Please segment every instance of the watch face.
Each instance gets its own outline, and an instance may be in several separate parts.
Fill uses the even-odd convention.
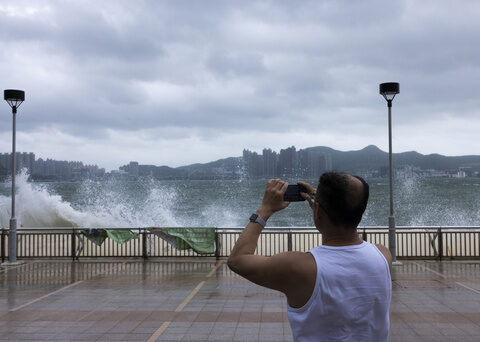
[[[258,216],[258,214],[254,214],[256,213],[252,214],[250,218],[248,219],[252,222],[255,222]]]

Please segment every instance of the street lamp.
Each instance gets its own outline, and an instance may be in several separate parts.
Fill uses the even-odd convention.
[[[396,241],[395,222],[393,206],[393,181],[392,158],[392,141],[391,118],[391,114],[392,102],[395,97],[400,91],[399,87],[399,83],[393,82],[383,83],[379,85],[379,93],[384,97],[387,102],[388,110],[388,122],[389,144],[389,180],[390,202],[390,211],[388,223],[389,223],[389,231],[388,235],[389,239],[389,249],[392,255],[392,262],[396,263]]]
[[[13,118],[12,139],[12,166],[11,170],[12,176],[12,206],[8,241],[9,243],[9,259],[8,264],[13,265],[18,264],[16,257],[16,241],[17,243],[16,235],[17,221],[15,215],[15,185],[16,163],[16,118],[17,108],[21,105],[25,98],[25,92],[21,90],[6,89],[8,90],[4,90],[4,98],[12,109]]]

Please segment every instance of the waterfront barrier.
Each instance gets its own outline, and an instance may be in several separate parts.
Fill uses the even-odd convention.
[[[210,254],[206,253],[197,253],[191,250],[178,250],[166,241],[153,234],[146,228],[109,228],[109,230],[127,230],[136,233],[136,237],[124,243],[119,243],[107,237],[101,246],[86,238],[81,232],[92,228],[78,227],[56,227],[52,228],[38,227],[27,228],[23,227],[17,230],[17,258],[21,259],[36,258],[69,258],[76,260],[83,258],[102,258],[121,257],[140,258],[177,257],[227,257],[244,227],[221,227],[215,228],[215,252]],[[480,226],[456,226],[440,227],[436,226],[422,227],[402,227],[396,228],[397,258],[402,259],[480,259]],[[259,239],[256,254],[267,256],[288,251],[306,251],[321,244],[321,234],[313,227],[276,227],[264,229]],[[378,243],[388,246],[388,227],[376,226],[358,227],[358,232],[361,238],[372,243]],[[8,228],[1,228],[0,250],[2,262],[8,258]],[[202,228],[198,228],[200,233]]]

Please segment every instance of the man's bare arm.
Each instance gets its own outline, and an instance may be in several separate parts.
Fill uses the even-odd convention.
[[[259,223],[249,222],[238,239],[231,253],[227,263],[230,268],[236,273],[260,285],[279,290],[284,291],[284,286],[280,280],[287,271],[288,267],[284,253],[270,257],[266,257],[254,255],[258,240],[263,228]],[[288,206],[289,202],[283,202],[283,196],[289,184],[278,179],[271,179],[267,184],[265,193],[262,204],[256,213],[266,222],[274,212],[281,210]]]

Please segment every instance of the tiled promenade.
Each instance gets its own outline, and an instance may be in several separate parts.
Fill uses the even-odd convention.
[[[29,261],[20,267],[0,270],[0,341],[291,341],[292,337],[286,314],[286,301],[280,293],[262,288],[246,281],[230,272],[224,262],[218,264],[214,259],[164,260],[143,262],[135,260],[109,261],[84,261],[72,263],[67,261]],[[403,266],[395,266],[394,274],[390,341],[480,341],[480,262],[460,262],[406,261]]]

